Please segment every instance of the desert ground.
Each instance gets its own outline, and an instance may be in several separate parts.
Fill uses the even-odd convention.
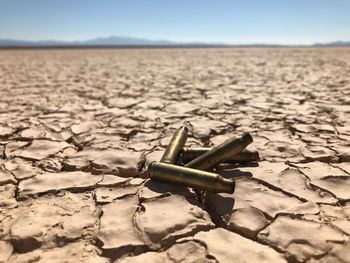
[[[238,49],[94,49],[0,50],[0,262],[170,262],[350,262],[350,49],[284,48]],[[182,124],[190,128],[187,146],[215,146],[232,137],[248,132],[252,134],[254,141],[247,149],[259,151],[261,160],[255,163],[219,167],[215,170],[227,178],[236,178],[235,194],[206,193],[204,200],[199,200],[192,188],[161,183],[147,178],[144,171],[152,161],[159,161],[172,135]]]

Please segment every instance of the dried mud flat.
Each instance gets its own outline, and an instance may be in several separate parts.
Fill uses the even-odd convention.
[[[321,262],[350,262],[350,49],[120,49],[121,50],[1,50],[0,56],[0,262]],[[259,165],[248,164],[241,167],[222,167],[219,172],[228,177],[238,177],[234,195],[209,193],[201,203],[191,189],[169,185],[147,180],[142,173],[150,161],[159,160],[174,131],[183,123],[190,127],[189,145],[217,145],[229,137],[251,131],[255,141],[248,149],[259,151],[262,159]]]

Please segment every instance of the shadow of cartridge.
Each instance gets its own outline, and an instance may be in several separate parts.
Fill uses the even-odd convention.
[[[172,138],[167,147],[162,157],[160,162],[164,163],[175,164],[177,161],[179,157],[180,153],[184,146],[187,139],[188,133],[188,128],[185,126],[181,126],[175,133]]]
[[[242,137],[238,138],[234,138],[227,140],[223,143],[215,147],[209,151],[203,154],[184,165],[185,167],[197,169],[202,170],[208,170],[213,167],[221,163],[225,162],[237,154],[243,151],[249,144],[253,142],[253,140],[250,134],[246,132]]]
[[[243,151],[236,154],[230,158],[226,159],[225,162],[230,163],[240,163],[258,161],[260,157],[259,158],[259,154],[257,151],[253,151],[243,150]],[[206,147],[192,147],[188,148],[185,148],[181,151],[182,155],[182,159],[181,161],[186,164],[186,163],[190,162],[195,159],[209,151],[213,149],[212,148]]]
[[[199,190],[201,190],[219,193],[233,193],[235,188],[235,182],[232,180],[226,179],[219,175],[214,173],[184,167],[166,163],[156,162],[152,162],[148,168],[148,176],[152,179],[168,183],[180,185],[193,188]]]

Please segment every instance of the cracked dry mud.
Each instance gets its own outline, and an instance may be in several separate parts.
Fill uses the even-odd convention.
[[[311,49],[178,49],[12,50],[0,50],[0,262],[275,262],[350,262],[350,49]],[[192,189],[148,180],[144,173],[146,165],[160,158],[174,131],[184,123],[191,129],[187,146],[214,146],[233,136],[251,131],[255,142],[247,149],[260,151],[261,161],[257,164],[222,166],[216,170],[227,178],[238,178],[234,195],[208,193],[200,203]]]

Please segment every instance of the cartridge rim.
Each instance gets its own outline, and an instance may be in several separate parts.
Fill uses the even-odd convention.
[[[253,142],[253,138],[250,133],[244,133],[242,137],[242,138],[244,141],[249,143],[250,144]]]

